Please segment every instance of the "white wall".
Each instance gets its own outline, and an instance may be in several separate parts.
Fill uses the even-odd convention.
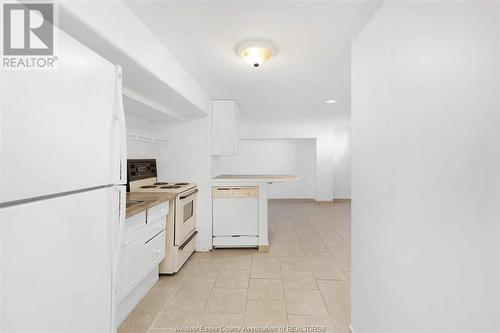
[[[350,123],[348,119],[339,119],[330,124],[317,124],[313,123],[303,124],[272,125],[243,123],[241,129],[241,136],[245,138],[258,139],[312,139],[316,141],[315,164],[315,170],[314,199],[320,201],[329,201],[333,199],[350,198],[350,162],[351,156],[350,149]]]
[[[333,153],[333,199],[351,199],[351,142],[350,123],[349,119],[344,121],[336,122],[333,125],[333,147],[332,145]]]
[[[315,182],[315,190],[314,199],[320,201],[330,201],[333,197],[333,151],[332,147],[333,143],[333,133],[331,126],[325,125],[275,125],[253,124],[246,123],[241,125],[241,137],[249,139],[316,139],[316,167],[315,171],[316,175]]]
[[[210,250],[212,242],[211,197],[209,180],[210,176],[210,140],[211,118],[207,117],[181,123],[177,125],[164,130],[158,134],[171,138],[172,144],[158,158],[159,179],[171,179],[183,181],[191,181],[197,183],[199,191],[198,196],[197,219],[197,229],[199,233],[197,243],[197,250],[202,251]]]
[[[160,152],[166,148],[164,145],[156,145],[148,143],[133,141],[127,141],[127,159],[141,159],[156,158],[160,153]],[[152,135],[152,132],[155,132],[157,128],[155,124],[145,119],[126,114],[126,123],[127,135],[133,134],[136,135]]]
[[[356,333],[382,332],[500,332],[500,327],[500,192],[500,79],[500,15],[499,2],[385,2],[352,45],[352,325]]]
[[[316,139],[257,139],[255,140],[241,140],[239,146],[239,154],[234,156],[221,156],[219,163],[219,172],[222,174],[291,174],[299,176],[299,180],[295,182],[279,184],[273,184],[268,187],[268,195],[270,199],[281,198],[314,198],[316,150]]]

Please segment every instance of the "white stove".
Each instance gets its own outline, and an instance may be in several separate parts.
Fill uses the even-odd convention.
[[[130,182],[130,192],[159,192],[179,194],[194,188],[196,188],[196,184],[192,183],[168,181],[169,182],[159,182],[156,177],[151,178],[140,180]]]
[[[157,171],[156,160],[152,159],[139,159],[135,160],[128,160],[127,166],[128,174],[128,188],[130,192],[157,193],[166,193],[175,195],[175,199],[170,201],[170,212],[167,218],[166,239],[166,256],[164,260],[160,265],[160,273],[167,274],[172,274],[177,272],[192,254],[196,247],[196,223],[197,185],[193,183],[178,181],[159,181],[157,178]]]

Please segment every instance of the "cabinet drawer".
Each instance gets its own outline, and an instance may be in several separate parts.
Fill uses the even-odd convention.
[[[125,222],[124,232],[124,236],[129,234],[133,232],[146,224],[146,211],[144,211],[126,219]]]
[[[167,216],[162,216],[153,221],[149,220],[146,226],[146,234],[145,241],[147,242],[157,235],[159,233],[164,230],[165,230],[167,221]]]
[[[148,209],[147,212],[147,222],[149,223],[159,219],[161,217],[165,217],[168,215],[169,211],[169,201],[162,203],[153,207]]]
[[[166,244],[165,230],[145,244],[145,268],[146,274],[150,272],[156,266],[165,258],[165,242]]]

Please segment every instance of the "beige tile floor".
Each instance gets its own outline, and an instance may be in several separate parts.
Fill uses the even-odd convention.
[[[186,328],[191,328],[193,332],[201,332],[200,328],[236,327],[250,327],[321,326],[328,332],[342,333],[349,332],[350,304],[350,203],[344,202],[320,204],[314,202],[287,200],[269,200],[270,249],[268,253],[260,253],[253,249],[217,250],[207,253],[195,253],[178,274],[171,276],[161,276],[158,282],[119,328],[119,333],[132,332],[187,332]]]

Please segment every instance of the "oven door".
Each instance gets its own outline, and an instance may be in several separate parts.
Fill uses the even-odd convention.
[[[175,230],[174,245],[179,246],[183,244],[190,236],[194,232],[196,228],[196,217],[197,195],[198,189],[192,189],[192,190],[182,193],[178,196],[176,200],[175,219]]]

